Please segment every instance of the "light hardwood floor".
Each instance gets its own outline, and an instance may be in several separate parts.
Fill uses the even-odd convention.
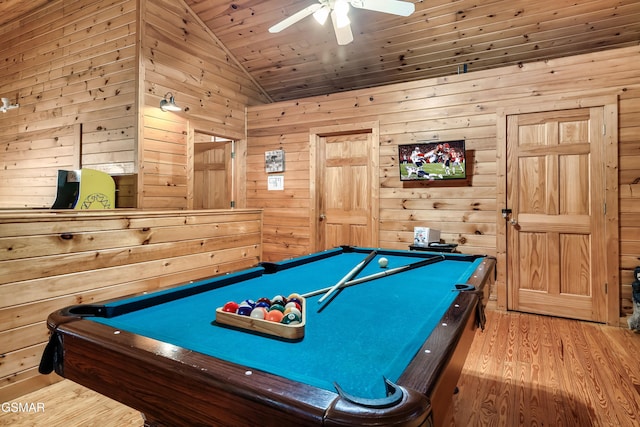
[[[465,364],[459,384],[460,391],[453,400],[455,426],[597,426],[640,427],[640,335],[627,329],[571,320],[525,314],[489,311],[485,332],[477,334]]]
[[[453,397],[453,413],[451,426],[575,426],[579,427],[598,426],[640,426],[640,335],[626,329],[576,321],[524,314],[487,311],[487,329],[483,332],[478,331],[459,383],[459,393]],[[0,425],[21,427],[90,426],[102,427],[143,426],[143,421],[139,413],[69,381],[63,381],[15,400],[16,402],[45,403],[45,412],[30,414],[0,412]]]

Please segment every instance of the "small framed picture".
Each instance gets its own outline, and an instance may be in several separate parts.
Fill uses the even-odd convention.
[[[280,191],[284,190],[284,176],[282,175],[270,175],[267,179],[267,183],[268,191]]]
[[[265,169],[267,173],[278,172],[284,172],[285,155],[284,150],[276,150],[272,151],[265,151]]]

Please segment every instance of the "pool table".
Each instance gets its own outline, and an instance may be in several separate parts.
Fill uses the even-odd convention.
[[[40,373],[53,372],[143,412],[146,425],[225,426],[427,426],[444,424],[455,388],[477,326],[483,326],[483,302],[495,273],[495,259],[490,257],[345,246],[276,263],[262,263],[251,269],[179,285],[164,290],[96,304],[71,306],[51,314],[47,322],[52,335],[41,359]],[[292,293],[314,295],[306,297],[304,336],[289,340],[217,323],[215,310],[228,302]],[[374,277],[359,284],[349,281],[319,303],[325,292],[315,294],[311,291],[330,288],[350,274],[356,279]],[[386,257],[389,265],[382,267],[378,260]]]

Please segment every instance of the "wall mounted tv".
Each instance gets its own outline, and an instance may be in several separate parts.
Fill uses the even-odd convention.
[[[400,177],[401,181],[441,181],[461,179],[466,179],[466,161],[465,140],[453,140],[446,141],[417,142],[413,144],[401,145],[398,146],[399,153],[398,157],[399,159]]]

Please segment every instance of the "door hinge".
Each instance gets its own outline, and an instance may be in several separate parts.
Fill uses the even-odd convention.
[[[235,201],[231,201],[230,203],[230,207],[233,208],[235,208]]]
[[[234,159],[235,157],[235,152],[233,151],[229,154],[231,154],[231,159]]]
[[[606,201],[603,205],[603,214],[606,215],[607,213],[607,208]]]
[[[606,126],[607,125],[603,124],[602,129],[602,134],[605,135],[606,135]]]
[[[608,294],[608,284],[606,281],[604,284],[604,293],[607,294]]]

